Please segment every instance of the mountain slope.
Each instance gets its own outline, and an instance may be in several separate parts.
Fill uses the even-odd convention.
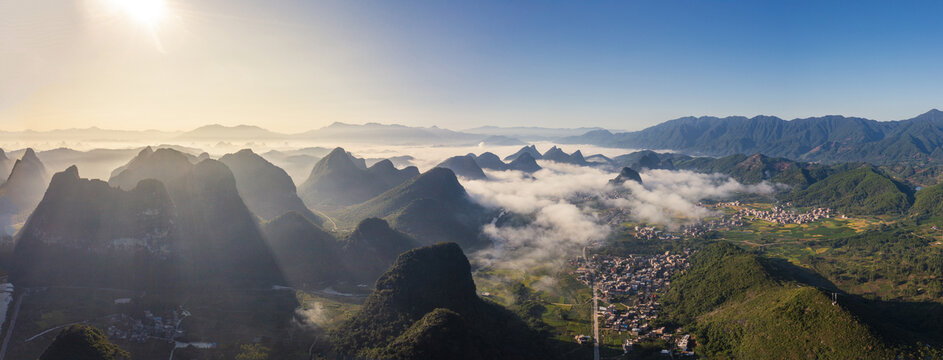
[[[829,296],[814,287],[793,281],[776,272],[766,260],[727,243],[716,243],[698,251],[691,259],[691,268],[674,281],[662,301],[669,318],[694,329],[698,353],[708,358],[765,358],[774,353],[777,358],[796,359],[816,358],[825,359],[864,358],[871,359],[894,358],[888,346],[851,312],[840,304],[833,304]]]
[[[799,206],[816,206],[829,207],[850,214],[869,214],[874,215],[897,214],[905,214],[913,202],[913,191],[904,185],[892,179],[869,164],[856,169],[840,172],[829,176],[804,189],[798,189],[781,196],[782,200],[791,202]]]
[[[478,164],[474,156],[470,154],[470,155],[450,157],[439,164],[435,167],[451,169],[456,175],[467,179],[476,180],[488,179],[487,178],[482,169]]]
[[[561,149],[555,146],[553,146],[542,155],[541,159],[548,160],[561,163],[565,163],[577,165],[586,165],[588,164],[582,155],[581,151],[578,150],[572,154],[567,154]]]
[[[562,143],[579,143],[628,148],[669,149],[692,154],[723,156],[741,153],[761,153],[768,156],[789,158],[794,160],[836,162],[868,162],[876,164],[892,164],[898,162],[936,163],[943,162],[943,112],[935,109],[908,120],[885,122],[835,115],[798,119],[789,121],[770,116],[717,118],[713,117],[686,117],[668,121],[640,131],[614,134],[604,130],[589,132],[580,136],[563,139]]]
[[[399,184],[418,173],[415,168],[406,168],[402,170],[389,169],[390,162],[379,162],[369,169],[365,169],[354,161],[353,157],[341,148],[336,148],[315,165],[308,178],[299,188],[299,194],[308,207],[329,209],[361,203]]]
[[[0,181],[0,186],[8,178],[12,169],[14,162],[12,159],[8,158],[6,153],[0,148],[0,178],[3,181]]]
[[[176,273],[171,257],[176,253],[180,238],[174,223],[176,219],[175,208],[163,184],[155,180],[146,180],[130,191],[109,187],[106,182],[79,178],[78,170],[74,166],[63,172],[55,174],[46,195],[20,233],[16,244],[13,276],[20,284],[107,286],[126,288],[152,288],[176,281],[183,275]]]
[[[930,216],[934,217],[939,216],[943,216],[943,184],[939,184],[916,191],[915,194],[915,200],[913,205],[910,210],[910,214],[917,216]]]
[[[531,145],[529,146],[525,146],[515,153],[508,156],[503,159],[505,161],[512,161],[518,158],[522,154],[526,153],[530,154],[533,158],[538,160],[542,158],[542,154],[537,150],[535,145]]]
[[[521,171],[527,173],[532,173],[538,171],[543,168],[537,164],[535,158],[529,153],[525,153],[518,156],[512,161],[507,165],[507,169]]]
[[[237,190],[252,213],[263,219],[272,219],[288,212],[295,212],[304,216],[316,224],[321,225],[324,219],[312,213],[297,195],[295,186],[291,179],[285,171],[269,162],[249,149],[245,149],[236,153],[225,155],[218,160],[225,164],[232,172],[236,180]]]
[[[44,165],[32,149],[27,149],[23,156],[15,162],[8,178],[0,187],[0,228],[0,235],[7,232],[7,226],[25,221],[42,199],[48,183],[48,176]]]
[[[611,179],[609,182],[611,184],[616,184],[616,185],[625,183],[627,181],[633,181],[641,184],[642,180],[639,173],[632,169],[628,167],[624,167],[616,178]]]
[[[548,352],[543,339],[514,314],[498,305],[484,301],[477,296],[468,260],[455,243],[443,243],[409,251],[399,256],[391,268],[377,281],[376,290],[369,296],[360,312],[334,330],[331,337],[336,351],[343,355],[370,358],[404,359],[425,356],[469,359],[554,358]]]
[[[434,168],[417,177],[368,201],[343,210],[338,216],[346,223],[351,224],[370,217],[387,218],[397,230],[403,231],[425,244],[429,244],[441,241],[457,241],[463,246],[472,248],[484,245],[484,241],[478,238],[480,226],[487,221],[485,209],[470,200],[465,190],[451,170],[443,168]]]

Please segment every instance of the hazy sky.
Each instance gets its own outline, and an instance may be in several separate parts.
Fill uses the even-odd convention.
[[[859,1],[776,1],[749,3],[742,1],[417,1],[75,0],[0,0],[0,130],[43,129],[93,126],[122,129],[188,129],[208,123],[256,125],[287,132],[316,128],[338,121],[354,123],[377,122],[462,129],[481,125],[596,126],[634,130],[683,115],[775,115],[788,118],[833,114],[862,116],[883,120],[904,119],[943,105],[943,28],[938,21],[943,2]]]

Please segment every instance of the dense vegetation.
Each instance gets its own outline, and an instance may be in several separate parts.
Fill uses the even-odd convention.
[[[943,183],[941,183],[936,185],[921,189],[915,193],[915,199],[913,207],[910,210],[911,214],[920,217],[932,217],[943,216]]]
[[[85,325],[72,325],[62,330],[39,358],[39,360],[112,360],[129,358],[129,354],[109,341],[103,332],[96,328]]]
[[[563,139],[565,143],[586,144],[628,148],[666,149],[713,156],[723,156],[740,153],[762,153],[770,156],[809,161],[834,162],[855,162],[864,161],[876,164],[890,164],[902,162],[919,163],[938,163],[943,161],[943,113],[935,109],[909,120],[890,122],[884,122],[852,117],[832,116],[798,119],[789,121],[770,116],[717,118],[713,117],[686,117],[665,122],[640,131],[614,134],[605,130],[592,131],[580,136]]]
[[[718,243],[707,246],[692,257],[690,270],[676,279],[663,299],[668,321],[691,327],[696,335],[699,353],[710,358],[767,358],[773,354],[779,358],[825,358],[832,359],[865,358],[883,359],[892,356],[889,347],[852,313],[841,305],[833,305],[827,294],[816,288],[796,281],[767,260],[726,243]]]
[[[369,296],[360,312],[334,330],[331,337],[337,352],[349,356],[398,359],[423,358],[481,359],[554,358],[553,354],[548,353],[545,340],[539,333],[531,329],[513,313],[496,304],[485,301],[478,297],[468,261],[458,246],[453,243],[442,243],[412,250],[401,255],[390,269],[377,282],[375,291]]]
[[[795,191],[782,197],[783,200],[792,202],[798,206],[820,206],[833,208],[848,214],[898,215],[905,214],[913,203],[913,193],[911,189],[887,176],[872,166],[865,165],[856,169],[835,174],[813,184],[805,189]]]

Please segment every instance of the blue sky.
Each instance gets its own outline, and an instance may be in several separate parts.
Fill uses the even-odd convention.
[[[26,91],[0,88],[0,117],[15,127],[101,126],[123,128],[185,128],[194,123],[255,124],[286,131],[315,128],[337,121],[357,123],[376,121],[461,129],[483,125],[596,126],[618,129],[638,129],[673,118],[690,115],[775,115],[786,118],[840,114],[895,121],[942,106],[943,29],[938,20],[943,2],[834,1],[610,1],[588,2],[538,1],[198,1],[166,0],[173,18],[157,30],[161,51],[113,36],[75,38],[76,46],[67,56],[50,51],[50,66],[66,74],[43,79],[41,87],[21,78]],[[56,98],[50,108],[77,108],[67,115],[34,110],[46,104]],[[148,90],[131,99],[121,90],[152,83]],[[90,27],[102,32],[133,32],[105,25]],[[92,101],[85,97],[61,100],[75,93],[99,94]],[[15,43],[0,41],[0,54],[9,53]],[[124,120],[144,110],[149,114],[136,122]],[[16,7],[16,0],[0,0],[1,6]],[[19,16],[36,16],[44,11],[33,9]],[[109,81],[95,80],[104,73]],[[54,5],[56,0],[36,0]]]

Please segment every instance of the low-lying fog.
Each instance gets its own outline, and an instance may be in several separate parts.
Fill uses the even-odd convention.
[[[669,226],[698,220],[713,214],[710,210],[696,204],[703,199],[725,199],[739,193],[766,194],[773,192],[774,186],[769,184],[743,185],[723,175],[694,173],[689,171],[641,170],[642,185],[629,181],[620,186],[607,183],[618,174],[619,169],[570,165],[546,161],[537,161],[543,169],[531,175],[516,171],[486,171],[488,180],[460,180],[472,198],[486,207],[503,210],[529,222],[516,221],[505,225],[487,224],[481,231],[495,241],[496,247],[475,256],[481,262],[498,260],[523,266],[561,259],[582,247],[607,238],[612,228],[600,220],[598,212],[603,208],[624,209],[637,221]],[[422,171],[426,171],[451,156],[492,152],[503,158],[518,151],[522,146],[491,146],[484,144],[473,146],[428,146],[352,145],[300,142],[255,143],[205,142],[176,143],[174,148],[196,155],[206,151],[213,159],[248,147],[287,171],[296,184],[303,183],[317,160],[335,146],[341,146],[358,157],[368,159],[368,165],[383,158],[393,158],[397,166],[415,165]],[[127,163],[145,144],[110,143],[118,147],[106,150],[96,147],[90,151],[88,144],[51,143],[36,149],[51,175],[76,163],[83,177],[108,179],[112,170]],[[569,153],[579,150],[586,156],[601,154],[610,158],[636,151],[629,149],[607,148],[589,145],[561,145],[544,142],[535,144],[541,153],[555,145]],[[9,158],[18,158],[25,149],[5,148]],[[77,149],[61,150],[60,146],[76,146]]]

